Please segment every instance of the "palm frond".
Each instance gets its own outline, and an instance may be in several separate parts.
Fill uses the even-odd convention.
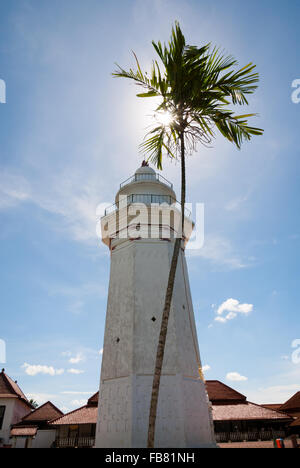
[[[215,124],[224,137],[234,144],[240,149],[243,141],[249,141],[254,135],[258,136],[263,134],[263,130],[259,128],[249,126],[247,119],[249,117],[255,116],[255,114],[251,114],[238,116],[234,116],[229,112],[223,116],[219,115],[215,120]]]
[[[156,127],[147,134],[145,141],[140,145],[140,149],[158,168],[162,167],[162,156],[164,151],[171,157],[177,157],[180,140],[179,136],[183,132],[187,140],[187,145],[191,150],[195,149],[197,141],[206,146],[210,145],[215,136],[215,129],[219,130],[224,137],[240,148],[243,141],[249,141],[253,135],[263,135],[263,130],[249,125],[248,120],[257,114],[234,115],[233,110],[227,110],[229,105],[248,105],[247,96],[251,94],[256,90],[260,75],[255,70],[256,66],[250,63],[239,69],[238,64],[234,57],[226,54],[218,48],[212,48],[210,43],[199,47],[187,45],[178,22],[177,21],[172,29],[170,41],[163,45],[160,41],[152,43],[159,59],[153,61],[149,75],[143,72],[136,54],[133,52],[136,64],[136,70],[131,69],[127,71],[119,66],[117,71],[112,75],[130,79],[143,88],[144,92],[137,94],[139,98],[159,97],[161,101],[156,108],[156,112],[171,112],[173,118],[169,125]]]

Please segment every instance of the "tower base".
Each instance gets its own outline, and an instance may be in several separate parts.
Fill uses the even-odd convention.
[[[213,425],[211,419],[205,386],[200,379],[189,378],[179,374],[175,375],[162,375],[157,412],[155,448],[217,448],[214,438]],[[100,391],[99,406],[99,415],[96,439],[96,448],[147,448],[148,423],[153,376],[149,375],[134,375],[129,377],[125,377],[102,382]]]

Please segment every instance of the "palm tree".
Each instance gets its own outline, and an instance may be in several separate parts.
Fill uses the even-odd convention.
[[[38,404],[34,399],[30,399],[29,402],[33,407],[35,409],[37,409],[39,405]]]
[[[258,73],[254,72],[255,66],[251,63],[236,71],[237,61],[231,56],[226,56],[218,48],[212,48],[210,44],[199,47],[186,45],[185,39],[178,22],[176,22],[168,45],[162,46],[161,42],[152,43],[161,63],[154,59],[150,73],[143,73],[135,53],[136,70],[126,71],[121,67],[112,75],[131,79],[146,91],[136,96],[151,97],[160,98],[159,103],[155,110],[156,122],[152,130],[147,134],[144,142],[140,145],[141,149],[158,168],[162,169],[163,151],[171,158],[180,158],[181,166],[181,233],[177,234],[169,275],[156,358],[149,418],[148,448],[154,448],[156,417],[160,383],[168,325],[179,253],[184,233],[186,186],[185,165],[187,152],[195,152],[197,143],[209,146],[215,137],[216,129],[239,149],[244,141],[250,140],[253,135],[263,135],[263,130],[248,125],[248,118],[257,114],[237,115],[227,106],[234,105],[248,105],[247,96],[256,90],[259,79]]]

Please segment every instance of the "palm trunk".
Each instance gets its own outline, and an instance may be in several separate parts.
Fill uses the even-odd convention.
[[[168,324],[173,294],[177,266],[178,262],[182,239],[184,236],[184,224],[185,202],[186,191],[185,164],[185,151],[184,132],[182,132],[180,136],[181,146],[181,222],[181,232],[175,241],[167,288],[160,332],[156,358],[155,371],[153,381],[149,418],[148,439],[147,448],[154,448],[155,436],[155,430],[160,383],[164,356],[166,340],[168,328]]]

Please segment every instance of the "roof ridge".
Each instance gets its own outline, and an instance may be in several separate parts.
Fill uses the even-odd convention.
[[[19,386],[17,382],[18,381],[13,381],[13,379],[5,373],[5,369],[2,369],[1,373],[0,374],[0,384],[1,382],[1,378],[4,385],[4,389],[5,389],[9,392],[8,394],[10,395],[18,398],[31,408],[33,408],[32,404],[30,403],[28,399]]]
[[[13,394],[19,396],[13,387],[11,383],[11,379],[9,378],[8,377],[4,370],[4,368],[1,373],[5,381],[5,383],[6,383]]]
[[[280,407],[281,408],[285,409],[286,407],[287,411],[289,409],[294,409],[292,408],[288,408],[288,405],[298,398],[300,398],[300,391],[297,392]],[[299,406],[296,406],[295,409],[299,407],[300,408],[300,403],[298,403]],[[298,401],[300,402],[300,400]]]
[[[285,412],[279,411],[271,408],[267,408],[263,405],[249,401],[247,399],[247,402],[251,404],[265,409],[265,410],[287,416],[289,418],[291,417]]]
[[[239,392],[233,388],[227,385],[219,380],[206,380],[206,384],[213,383],[217,383],[223,387],[224,387],[233,392],[237,395],[239,395],[243,401],[247,401],[247,397]]]
[[[63,418],[64,417],[68,416],[84,408],[88,408],[88,404],[84,405],[79,408],[73,410],[68,413],[64,414],[63,415],[59,417],[49,421],[50,424],[54,424],[54,422],[59,420]]]
[[[48,401],[46,402],[37,408],[36,408],[28,414],[23,417],[22,420],[22,421],[26,422],[28,419],[42,411],[45,407],[49,406],[61,415],[59,417],[65,416],[64,415],[64,413],[50,401]],[[33,420],[34,422],[34,419]]]

